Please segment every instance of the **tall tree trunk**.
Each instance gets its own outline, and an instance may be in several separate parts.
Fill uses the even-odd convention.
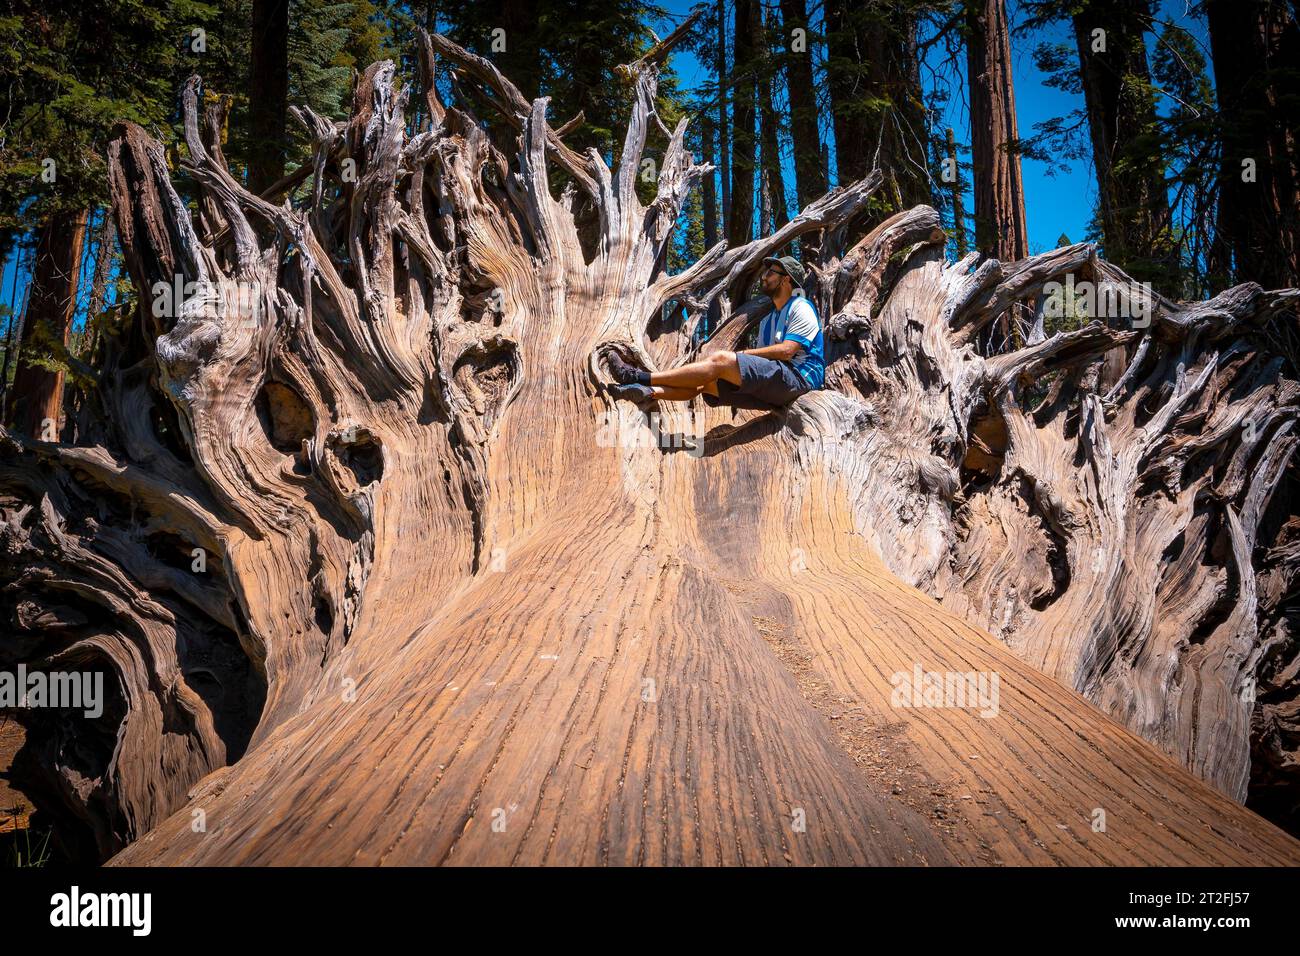
[[[863,58],[865,40],[857,12],[858,6],[850,0],[824,0],[824,16],[826,33],[828,90],[830,99],[838,181],[842,183],[857,181],[866,175],[871,165],[868,118],[864,103],[869,87],[864,71]]]
[[[829,0],[825,5],[828,59],[827,68],[840,182],[851,181],[877,165],[888,175],[886,204],[896,209],[930,200],[926,161],[929,150],[927,127],[920,83],[914,16],[906,9],[896,5]]]
[[[826,192],[828,185],[822,159],[822,144],[819,125],[819,115],[814,81],[812,45],[805,0],[781,0],[781,10],[783,23],[782,42],[785,49],[786,79],[790,102],[791,127],[797,200],[801,210]],[[792,34],[795,29],[804,29],[808,44],[801,50],[791,50]]]
[[[727,235],[731,214],[731,155],[732,147],[728,111],[731,95],[728,81],[732,74],[728,70],[727,57],[725,0],[716,0],[717,51],[716,70],[720,87],[718,107],[718,151],[721,195],[722,233]]]
[[[732,98],[733,102],[731,206],[727,234],[729,244],[735,246],[749,242],[754,236],[754,207],[758,151],[755,129],[757,90],[755,37],[760,28],[758,0],[735,0],[733,77]]]
[[[901,184],[903,207],[932,202],[932,195],[926,161],[929,149],[929,126],[920,76],[920,56],[918,45],[916,15],[904,6],[897,11],[890,34],[895,49],[889,63],[895,67],[889,75],[891,97],[897,116],[886,123],[886,131],[897,138],[890,157],[892,167]]]
[[[968,77],[971,123],[976,248],[982,253],[1004,261],[1016,261],[1029,255],[1019,154],[1015,151],[1018,137],[1007,19],[1003,0],[967,0],[966,9]],[[986,354],[1004,349],[1011,340],[1015,318],[1010,309],[981,336],[980,346]]]
[[[21,338],[22,318],[26,311],[26,304],[19,306],[17,300],[17,292],[20,276],[30,273],[31,252],[17,245],[14,252],[14,263],[10,290],[9,311],[5,335],[5,348],[3,362],[0,368],[0,418],[5,418],[4,411],[7,407],[10,384],[10,371],[16,361],[15,357]],[[30,290],[30,282],[24,294],[25,299]],[[0,277],[4,274],[3,268],[0,268]]]
[[[253,191],[260,193],[284,177],[287,140],[289,0],[253,0],[251,24],[250,81],[252,94],[249,98],[249,184]]]
[[[47,369],[40,360],[61,359],[60,346],[65,353],[75,312],[81,260],[89,210],[55,212],[41,229],[36,245],[31,278],[32,285],[25,316],[14,382],[8,397],[6,419],[15,430],[30,437],[51,440],[58,431],[65,372]]]
[[[705,249],[710,249],[717,243],[720,233],[719,207],[715,173],[711,171],[703,180],[703,225]],[[706,113],[701,119],[704,162],[717,168],[714,135],[714,123]]]
[[[763,234],[769,234],[790,221],[779,145],[779,119],[775,106],[772,89],[772,67],[773,61],[769,39],[771,33],[767,23],[756,17],[755,48],[760,51],[759,82],[759,98],[762,166],[768,216],[764,221]]]
[[[1020,158],[1014,150],[1018,137],[1008,29],[1004,0],[968,0],[966,5],[968,81],[969,87],[976,247],[981,252],[1004,261],[1017,261],[1029,255]]]
[[[88,358],[92,355],[99,331],[99,318],[106,300],[109,280],[111,275],[116,243],[116,231],[111,210],[105,208],[97,234],[95,262],[87,310],[86,343],[81,357]]]
[[[1107,258],[1130,271],[1137,279],[1164,285],[1171,280],[1170,244],[1162,234],[1170,227],[1169,204],[1164,182],[1164,166],[1154,153],[1155,105],[1151,90],[1144,35],[1151,21],[1148,0],[1085,0],[1073,20],[1098,188],[1104,246]]]
[[[18,638],[0,643],[0,665],[44,660],[103,670],[109,692],[101,720],[27,710],[25,784],[42,810],[118,864],[686,863],[1297,864],[1300,843],[1240,805],[1252,711],[1241,684],[1264,666],[1258,622],[1284,605],[1297,562],[1278,559],[1268,587],[1255,588],[1259,519],[1295,445],[1296,389],[1246,331],[1300,296],[1241,285],[1206,303],[1156,302],[1149,331],[1096,323],[990,359],[966,346],[1012,304],[1073,273],[1128,284],[1083,245],[1007,264],[946,263],[938,213],[924,206],[894,215],[848,249],[841,239],[885,180],[879,172],[824,196],[770,238],[714,251],[675,275],[657,269],[687,196],[706,172],[686,150],[686,124],[672,131],[652,203],[635,190],[658,87],[654,57],[628,66],[637,91],[617,169],[566,148],[544,116],[485,61],[436,36],[427,42],[520,123],[517,145],[501,155],[478,121],[449,106],[431,134],[409,141],[391,62],[365,71],[346,128],[303,110],[316,139],[312,201],[296,209],[260,202],[228,173],[190,83],[182,99],[193,178],[222,221],[196,221],[171,185],[160,145],[133,124],[117,129],[108,155],[115,214],[128,271],[140,290],[178,275],[219,293],[191,297],[173,317],[142,308],[77,424],[96,442],[51,446],[0,433],[0,608]],[[724,323],[702,353],[730,348],[766,310],[762,302],[731,306],[733,279],[813,230],[828,238],[819,286],[829,352],[828,384],[778,411],[750,413],[663,403],[656,420],[608,393],[610,354],[659,370],[696,353],[687,328],[646,335],[666,301],[686,302],[694,320],[716,301]],[[551,195],[556,168],[601,209],[599,243],[585,253],[566,198]],[[332,156],[341,136],[357,164],[356,201],[325,217],[342,172]],[[1095,363],[1130,342],[1136,355],[1122,382],[1099,393]],[[1270,643],[1284,673],[1295,650]],[[1280,747],[1297,742],[1274,712]]]
[[[953,225],[958,256],[963,259],[969,250],[963,192],[957,148],[953,129],[949,127],[946,131],[946,156],[954,177],[950,187],[953,216]]]
[[[1219,273],[1274,288],[1300,283],[1300,216],[1296,177],[1298,158],[1294,138],[1300,123],[1295,107],[1300,90],[1279,88],[1284,69],[1295,70],[1295,57],[1300,55],[1300,29],[1284,4],[1277,2],[1227,2],[1212,0],[1206,9],[1218,101],[1221,158],[1215,264]]]

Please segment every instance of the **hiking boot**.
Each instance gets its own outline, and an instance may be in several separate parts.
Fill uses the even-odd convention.
[[[633,384],[648,385],[649,373],[642,369],[628,364],[616,353],[610,353],[608,357],[608,367],[611,375],[620,385],[628,385]]]
[[[654,400],[654,391],[650,386],[637,383],[607,385],[607,391],[614,396],[636,402]]]

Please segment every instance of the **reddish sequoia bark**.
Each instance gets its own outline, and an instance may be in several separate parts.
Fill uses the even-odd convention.
[[[3,660],[104,667],[115,690],[107,718],[88,727],[28,715],[27,770],[43,808],[83,825],[115,863],[1297,863],[1300,845],[1089,704],[1072,683],[1236,797],[1250,709],[1232,695],[1261,657],[1256,620],[1290,577],[1256,587],[1250,543],[1290,445],[1296,389],[1239,333],[1297,297],[1243,285],[1206,304],[1162,303],[1149,330],[1102,322],[987,360],[967,344],[1013,303],[1067,272],[1119,279],[1083,245],[1009,264],[945,263],[938,214],[924,206],[896,215],[846,251],[843,239],[884,179],[879,172],[819,199],[771,237],[732,248],[720,244],[678,276],[657,268],[687,193],[708,171],[685,151],[685,121],[667,134],[656,198],[643,207],[635,187],[655,104],[657,50],[626,70],[637,92],[618,169],[573,151],[491,64],[433,36],[430,47],[488,90],[519,135],[517,154],[503,156],[464,108],[430,108],[435,127],[408,139],[390,62],[366,70],[347,124],[299,111],[316,141],[312,204],[298,211],[254,197],[229,176],[192,81],[184,95],[190,173],[205,197],[196,218],[177,199],[157,142],[124,125],[109,156],[124,258],[139,288],[179,276],[217,288],[158,318],[145,308],[66,446],[0,436],[0,593],[15,627]],[[835,339],[829,388],[735,425],[725,409],[663,408],[656,423],[603,391],[610,351],[661,368],[690,354],[690,327],[646,336],[665,301],[683,303],[694,322],[716,301],[724,324],[707,350],[733,342],[759,313],[737,293],[764,257],[813,230],[825,236],[813,288]],[[999,677],[995,708],[905,706],[897,679],[918,669]],[[1093,369],[1107,351],[1132,342],[1136,357],[1124,380],[1099,394]],[[580,191],[600,210],[600,234],[585,252],[571,213]],[[338,141],[357,163],[357,182],[341,183]],[[557,199],[548,185],[553,163],[571,183]],[[681,436],[700,428],[704,444],[686,455]],[[207,554],[207,573],[191,571],[192,548]]]
[[[65,352],[75,312],[80,267],[89,209],[54,213],[41,230],[34,253],[30,296],[24,321],[20,348],[28,353],[20,352],[6,416],[12,427],[28,436],[48,440],[58,431],[65,371],[53,370],[30,360],[33,353]]]
[[[971,115],[979,119],[972,123],[972,161],[974,185],[976,248],[1002,261],[1015,261],[1029,255],[1019,153],[1011,151],[1018,140],[1007,18],[1003,0],[977,0],[967,6],[966,19],[968,29],[967,52]]]

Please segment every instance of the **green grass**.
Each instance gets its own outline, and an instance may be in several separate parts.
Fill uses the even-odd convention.
[[[32,828],[29,820],[27,826],[21,826],[23,814],[28,810],[23,804],[17,803],[2,810],[9,816],[14,828],[5,834],[5,842],[9,844],[1,866],[15,868],[31,868],[44,866],[50,861],[50,831],[46,832],[34,842]]]

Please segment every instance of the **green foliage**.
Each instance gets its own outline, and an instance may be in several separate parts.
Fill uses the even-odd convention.
[[[1177,248],[1178,273],[1165,282],[1182,298],[1199,298],[1226,284],[1227,277],[1210,275],[1209,250],[1213,238],[1212,212],[1218,166],[1218,136],[1215,126],[1216,98],[1200,43],[1186,30],[1172,23],[1165,23],[1155,46],[1152,67],[1153,79],[1167,106],[1159,128],[1159,151],[1167,158],[1171,176],[1171,226],[1169,239]]]
[[[125,118],[141,124],[167,142],[175,140],[176,92],[188,73],[233,60],[239,53],[229,49],[237,24],[228,16],[230,3],[179,0],[163,3],[140,0],[94,0],[49,3],[14,0],[4,5],[0,23],[0,84],[6,98],[0,137],[0,242],[6,250],[15,233],[25,232],[57,210],[102,205],[108,200],[103,153],[114,122]],[[205,52],[194,51],[193,30],[203,30]],[[52,182],[41,178],[45,170],[53,170]]]
[[[1217,163],[1214,130],[1215,96],[1199,41],[1184,27],[1148,16],[1142,3],[1129,7],[1106,0],[1028,0],[1017,34],[1023,36],[1050,24],[1063,21],[1083,37],[1098,23],[1107,31],[1108,54],[1098,72],[1121,70],[1117,121],[1121,124],[1118,139],[1109,149],[1108,193],[1116,205],[1112,225],[1117,235],[1107,236],[1099,210],[1095,210],[1085,238],[1099,243],[1103,253],[1134,276],[1176,296],[1198,296],[1207,291],[1207,257]],[[1083,100],[1085,67],[1076,42],[1040,42],[1033,51],[1035,66],[1045,74],[1044,84],[1079,98],[1080,106],[1067,115],[1035,123],[1032,135],[1020,142],[1022,156],[1045,163],[1048,176],[1067,170],[1071,162],[1093,158],[1095,170],[1101,168]],[[1151,222],[1126,235],[1130,223]]]
[[[439,28],[467,49],[494,61],[527,95],[532,90],[551,99],[549,116],[557,126],[582,111],[585,123],[569,135],[566,141],[577,150],[595,147],[609,163],[616,160],[631,103],[631,89],[615,68],[636,59],[653,44],[648,25],[663,18],[665,12],[655,5],[628,0],[612,0],[595,6],[579,0],[558,0],[531,8],[532,17],[522,29],[510,26],[499,3],[484,3],[477,0],[454,0],[439,5]],[[671,126],[681,109],[676,77],[666,70],[661,78],[659,105],[665,122]],[[494,39],[505,43],[505,50],[493,50]],[[494,38],[493,30],[505,31]]]
[[[170,146],[180,139],[177,93],[190,73],[202,75],[207,92],[230,95],[232,102],[225,153],[237,174],[245,164],[244,122],[249,96],[251,0],[94,0],[48,3],[12,0],[0,8],[0,87],[7,97],[0,129],[0,242],[6,249],[15,234],[29,231],[55,210],[103,205],[108,201],[104,152],[115,121],[134,120]],[[376,4],[368,1],[291,0],[289,49],[290,103],[305,103],[325,115],[339,119],[347,114],[353,71],[389,53],[389,23]],[[307,145],[296,130],[290,130],[293,163],[305,158]],[[45,159],[54,159],[54,182],[41,181]],[[195,41],[194,30],[203,30],[201,44]]]

